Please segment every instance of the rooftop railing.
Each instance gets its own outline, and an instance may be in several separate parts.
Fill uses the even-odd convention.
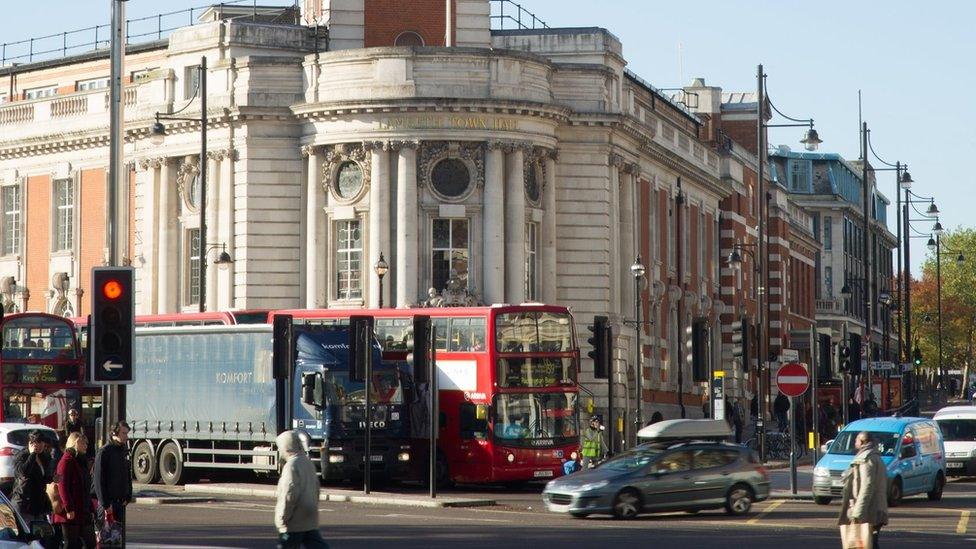
[[[490,25],[492,30],[519,29],[526,30],[530,29],[549,28],[549,26],[535,15],[527,10],[521,5],[510,0],[491,0],[491,6]]]
[[[224,11],[234,13],[233,18],[273,19],[276,10],[283,16],[288,12],[298,13],[298,0],[262,0],[261,5],[255,0],[229,0],[216,4],[211,4],[126,20],[127,43],[131,45],[163,39],[175,30],[196,24],[203,13],[211,9],[217,10],[218,18],[224,18]],[[32,63],[62,58],[110,47],[111,24],[105,24],[11,42],[0,43],[0,67],[12,64]]]

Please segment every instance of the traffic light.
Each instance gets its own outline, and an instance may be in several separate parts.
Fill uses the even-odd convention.
[[[288,379],[291,375],[294,362],[294,337],[293,333],[294,327],[293,317],[290,315],[275,315],[273,319],[273,345],[272,360],[273,378],[283,380]]]
[[[406,362],[412,366],[414,382],[425,383],[429,380],[429,368],[430,364],[429,357],[432,350],[431,342],[432,326],[430,315],[416,315],[413,320],[413,327],[408,333],[406,346],[407,350]]]
[[[96,384],[128,384],[133,382],[133,371],[132,367],[134,326],[134,271],[132,267],[94,267],[92,273],[92,311],[89,329],[90,335],[90,361],[89,368],[91,381]]]
[[[741,317],[732,323],[733,330],[732,335],[732,353],[734,358],[740,358],[744,369],[748,369],[749,361],[749,343],[748,324],[745,317]]]
[[[605,316],[595,316],[593,324],[587,327],[594,334],[587,340],[592,348],[588,353],[588,357],[594,361],[594,377],[601,379],[608,379],[610,370],[610,353],[611,330],[608,324],[609,319]]]
[[[352,315],[350,319],[349,364],[349,378],[353,381],[366,381],[369,372],[372,355],[373,326],[374,322],[373,316],[359,315]]]
[[[839,344],[839,368],[841,372],[849,372],[851,368],[852,364],[851,359],[851,349],[847,344],[843,342]]]
[[[916,368],[922,365],[922,355],[920,350],[916,345],[913,352],[913,363]]]
[[[854,334],[850,334],[850,368],[849,373],[853,376],[860,376],[862,372],[862,345],[860,336]]]
[[[706,319],[698,319],[693,322],[691,326],[690,340],[691,344],[691,360],[693,380],[696,382],[702,382],[709,381],[709,362],[708,357],[709,341],[708,343],[709,331]]]

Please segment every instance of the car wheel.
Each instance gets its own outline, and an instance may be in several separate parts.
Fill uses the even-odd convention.
[[[819,505],[828,505],[831,503],[832,499],[831,497],[823,496],[815,496],[814,499],[815,503]]]
[[[750,511],[754,499],[754,495],[752,489],[746,485],[742,484],[736,484],[727,492],[725,507],[726,511],[729,515],[738,516],[744,515]]]
[[[150,484],[158,482],[159,475],[156,457],[150,444],[145,441],[141,441],[134,447],[132,458],[132,468],[134,477],[137,482],[145,484]]]
[[[903,488],[901,478],[896,478],[891,484],[888,495],[888,503],[889,507],[897,507],[901,503],[903,495]]]
[[[634,489],[625,489],[616,495],[613,502],[613,516],[618,519],[622,519],[626,520],[635,518],[639,513],[642,507],[640,495]]]
[[[929,491],[927,494],[928,499],[932,501],[940,501],[942,498],[945,485],[946,482],[944,477],[940,471],[936,476],[934,484],[932,491]]]
[[[570,515],[574,518],[581,519],[585,518],[589,516],[589,513],[585,512],[570,512]]]
[[[168,442],[162,447],[159,457],[158,465],[160,477],[165,484],[170,485],[178,485],[184,480],[182,460],[176,443],[172,442]]]

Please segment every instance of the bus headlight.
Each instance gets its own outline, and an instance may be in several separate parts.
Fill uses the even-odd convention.
[[[515,459],[515,455],[511,453],[510,452],[507,456],[507,459],[509,463],[514,463]]]
[[[398,461],[402,462],[406,462],[410,460],[410,456],[409,452],[400,452],[397,456]]]
[[[577,452],[575,451],[573,451],[570,455],[570,459],[573,461],[577,460],[578,458],[579,457]]]
[[[344,461],[344,456],[340,454],[329,454],[328,459],[329,463],[332,464],[343,463]]]

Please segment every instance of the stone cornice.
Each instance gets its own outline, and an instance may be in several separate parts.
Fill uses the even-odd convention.
[[[572,109],[556,105],[527,101],[489,99],[447,98],[408,98],[404,99],[387,99],[372,101],[353,101],[304,103],[292,106],[292,111],[296,117],[314,120],[327,120],[337,116],[371,114],[384,115],[410,113],[434,113],[446,115],[461,113],[482,113],[487,114],[529,116],[553,120],[559,123],[567,122]]]

